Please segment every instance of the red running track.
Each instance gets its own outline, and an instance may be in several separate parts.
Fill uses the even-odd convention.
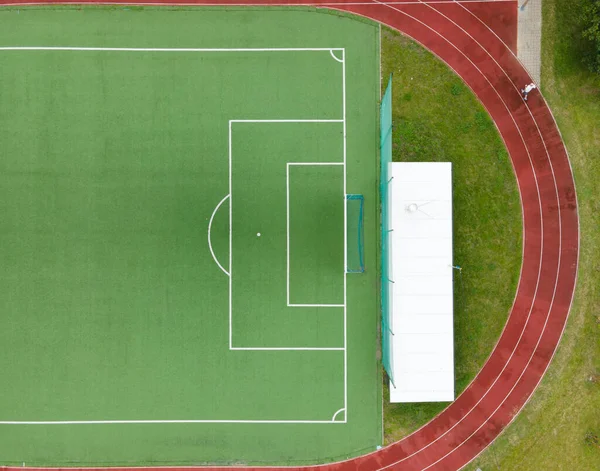
[[[507,44],[482,20],[485,7],[481,2],[438,0],[427,2],[408,0],[385,4],[374,0],[320,0],[309,2],[298,0],[191,0],[186,4],[257,5],[313,5],[343,10],[371,18],[398,30],[422,44],[452,68],[474,92],[492,117],[509,151],[517,180],[522,204],[524,237],[521,274],[514,303],[504,330],[494,350],[481,371],[465,391],[445,410],[430,422],[409,436],[376,452],[343,462],[306,468],[324,471],[375,470],[392,469],[412,471],[437,470],[451,471],[460,469],[482,452],[516,416],[536,389],[554,354],[566,323],[574,291],[577,270],[579,239],[576,194],[568,156],[550,109],[538,91],[532,92],[526,104],[521,97],[519,89],[532,80],[511,51],[515,44]],[[177,0],[150,1],[143,4],[178,4]],[[75,3],[102,3],[95,0],[83,0]],[[489,2],[490,11],[501,2]],[[108,3],[136,3],[119,0]],[[0,4],[9,4],[11,0],[0,0]],[[145,468],[150,471],[159,471],[161,468]],[[516,10],[517,1],[509,1]],[[37,3],[64,3],[50,1]]]

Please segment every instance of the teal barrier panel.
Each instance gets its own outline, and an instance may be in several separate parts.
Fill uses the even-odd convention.
[[[380,114],[380,183],[379,188],[380,192],[381,248],[381,311],[382,363],[390,380],[394,385],[392,347],[393,343],[391,290],[392,281],[389,275],[389,264],[391,263],[389,241],[389,182],[389,167],[392,161],[392,76],[390,76],[386,90],[381,101]]]

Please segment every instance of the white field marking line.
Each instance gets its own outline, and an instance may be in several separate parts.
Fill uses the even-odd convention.
[[[290,166],[333,166],[338,165],[343,166],[345,162],[288,162],[287,165]]]
[[[188,424],[211,423],[226,423],[249,424],[321,424],[344,423],[346,422],[333,422],[330,420],[240,420],[188,420],[185,419],[181,420],[103,420],[81,421],[72,420],[62,421],[0,421],[0,425],[76,425],[99,424]],[[82,468],[73,468],[76,469],[84,469]]]
[[[235,119],[229,121],[235,123],[342,123],[344,120],[336,119]]]
[[[336,411],[331,420],[333,422],[335,422],[335,420],[338,414],[340,414],[340,413],[345,411],[345,408],[342,408],[337,411]]]
[[[343,347],[234,347],[229,350],[244,351],[343,351]]]
[[[340,308],[346,306],[343,304],[288,304],[287,307],[321,307],[328,308],[333,307]]]
[[[66,425],[89,424],[163,424],[170,423],[174,424],[183,423],[235,423],[242,424],[246,423],[251,424],[318,424],[347,423],[345,422],[335,422],[319,420],[102,420],[98,421],[0,421],[0,425]],[[229,322],[229,350],[282,351],[343,351],[345,348],[337,347],[234,347],[232,345],[232,278],[229,273],[229,299],[230,303]],[[230,248],[229,266],[231,274],[232,262],[232,173],[232,122],[249,122],[247,121],[241,121],[229,120],[229,193],[219,204],[213,213],[213,216],[220,205],[228,198],[230,198]]]
[[[83,52],[87,51],[106,52],[311,52],[326,51],[330,52],[344,50],[340,48],[145,48],[123,47],[90,47],[68,46],[0,46],[0,51],[79,51]]]
[[[348,372],[347,349],[347,217],[348,219],[346,198],[347,192],[347,134],[346,111],[346,73],[345,48],[342,51],[342,105],[343,127],[343,160],[344,164],[343,185],[344,209],[344,224],[343,228],[344,248],[344,271],[343,280],[344,312],[343,317],[344,351],[344,399],[345,421],[348,421]]]
[[[330,53],[333,59],[340,63],[343,62],[343,59],[339,59],[334,53],[333,50],[330,50]]]
[[[486,396],[496,383],[508,365],[520,343],[526,328],[529,322],[534,302],[537,296],[537,291],[539,286],[539,282],[541,274],[541,265],[544,242],[543,235],[543,219],[541,221],[541,237],[540,260],[540,267],[538,273],[538,277],[536,281],[536,286],[531,307],[528,313],[527,320],[523,327],[521,334],[511,354],[507,360],[502,370],[488,389],[475,405],[467,413],[462,415],[458,422],[454,424],[445,432],[439,437],[429,443],[418,450],[396,462],[379,469],[385,469],[395,465],[406,460],[435,443],[447,434],[467,416],[473,411]],[[537,178],[529,150],[526,144],[520,129],[517,124],[515,119],[509,108],[498,91],[490,81],[470,58],[465,55],[460,49],[439,33],[432,28],[416,18],[396,8],[386,5],[390,8],[403,14],[426,27],[446,41],[467,59],[478,71],[496,93],[506,108],[520,136],[528,155],[534,176],[540,209],[540,217],[543,218],[541,204],[541,200]],[[539,345],[539,341],[543,335],[546,326],[546,322],[536,346]],[[523,372],[527,370],[533,354],[528,363],[524,368]],[[426,424],[413,433],[414,434],[427,425]],[[555,281],[555,290],[557,284],[558,276]],[[482,426],[486,424],[491,416],[486,420]],[[549,308],[548,315],[551,309]],[[382,3],[376,1],[376,3]],[[546,320],[547,323],[548,316]]]
[[[234,347],[232,341],[232,281],[230,276],[229,323],[229,340],[230,338],[229,350],[236,351],[344,351],[346,347]],[[229,121],[229,173],[230,197],[232,190],[232,123],[299,123],[341,123],[343,120],[305,119],[270,119],[255,120],[233,119]],[[322,162],[312,163],[290,162],[286,164],[286,177],[287,209],[286,213],[287,221],[287,234],[288,251],[287,287],[288,306],[293,307],[344,307],[344,305],[290,305],[289,302],[289,167],[292,165],[343,165],[343,162],[320,163]],[[230,199],[230,271],[232,266],[232,205]]]
[[[290,305],[290,196],[289,173],[290,166],[288,162],[286,165],[286,291],[286,302],[289,307]]]
[[[232,212],[232,123],[276,123],[313,122],[317,123],[326,122],[342,122],[342,120],[289,120],[230,120],[228,124],[229,190],[229,194],[221,201],[213,213],[213,217],[220,205],[228,198],[230,205],[229,220],[230,224],[229,237],[230,252],[229,257],[229,274],[219,265],[229,277],[229,350],[236,350],[285,351],[344,351],[344,357],[346,357],[345,347],[246,347],[232,347],[232,340]],[[319,420],[94,420],[90,421],[0,421],[0,425],[66,425],[89,424],[138,424],[187,423],[200,423],[279,424],[317,424],[346,423],[347,420],[335,422]],[[332,48],[316,49],[328,51]],[[9,48],[15,50],[24,48]],[[296,49],[300,50],[314,50],[312,49]],[[201,50],[207,52],[216,50]],[[73,468],[77,470],[86,468]],[[0,48],[2,50],[7,48]]]
[[[219,262],[213,250],[211,240],[211,229],[214,218],[218,210],[223,203],[229,198],[229,193],[221,200],[215,208],[211,216],[208,226],[208,243],[210,251],[214,261],[223,272],[228,276],[230,276],[230,274]]]
[[[291,166],[345,166],[345,162],[287,162],[286,165],[286,264],[286,293],[287,307],[344,307],[344,304],[322,304],[300,303],[291,303],[290,300],[290,193],[289,174]],[[342,120],[335,120],[334,122],[342,123]]]
[[[229,349],[233,348],[232,335],[232,275],[231,277],[232,269],[232,122],[230,120],[228,126],[228,147],[229,169],[229,194],[230,198],[229,203],[229,271],[230,275],[229,280]]]
[[[87,51],[110,52],[309,52],[328,51],[331,55],[333,51],[345,51],[341,48],[334,48],[330,47],[326,48],[135,48],[101,47],[56,46],[1,46],[0,51],[78,51],[83,52]],[[264,122],[279,123],[296,122],[340,122],[340,120],[290,120],[282,119],[280,120],[229,120],[229,157],[230,171],[229,173],[230,197],[232,188],[231,181],[232,177],[231,172],[231,122],[252,122],[259,123]],[[220,267],[230,278],[229,289],[230,313],[230,319],[229,326],[230,328],[229,337],[230,349],[232,345],[232,314],[231,310],[232,300],[232,284],[231,280],[232,264],[232,202],[230,198],[230,250],[229,273],[217,262]],[[22,5],[33,5],[37,3],[24,3]],[[20,5],[16,3],[12,5]]]

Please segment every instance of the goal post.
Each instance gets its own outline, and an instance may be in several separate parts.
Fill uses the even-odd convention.
[[[365,271],[364,260],[364,231],[363,222],[364,200],[363,195],[357,194],[346,194],[347,220],[347,228],[346,226],[347,235],[346,273],[362,273]]]

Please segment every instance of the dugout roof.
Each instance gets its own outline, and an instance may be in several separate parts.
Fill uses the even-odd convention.
[[[389,168],[390,182],[389,187],[390,205],[389,216],[390,263],[392,322],[393,339],[392,344],[392,360],[394,384],[390,384],[390,402],[430,402],[454,400],[453,317],[453,296],[452,191],[451,163],[437,163],[391,163]]]

